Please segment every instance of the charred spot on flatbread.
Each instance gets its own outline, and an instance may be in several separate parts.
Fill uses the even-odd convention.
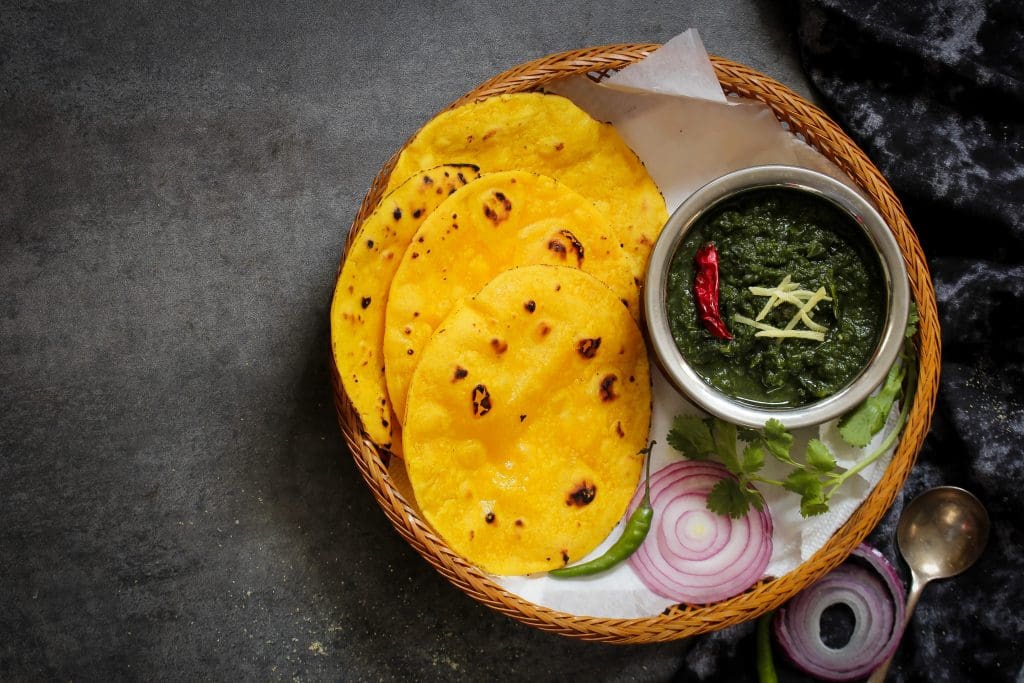
[[[548,248],[560,256],[563,260],[567,258],[569,254],[575,254],[575,258],[579,267],[583,268],[584,251],[584,247],[574,235],[571,230],[558,230],[558,237],[548,242]]]
[[[491,399],[490,394],[485,385],[479,384],[472,389],[472,398],[473,414],[477,416],[485,416],[491,409]]]
[[[569,493],[566,500],[566,505],[581,507],[590,504],[596,496],[597,488],[595,484],[591,484],[584,480],[572,488]]]
[[[600,397],[603,402],[609,402],[618,398],[618,394],[615,393],[615,384],[618,378],[615,374],[608,374],[601,379],[600,386]]]
[[[496,190],[483,199],[483,213],[486,219],[492,223],[497,224],[507,220],[512,212],[512,203],[508,197],[502,192]]]
[[[597,337],[595,338],[587,338],[579,340],[577,344],[577,351],[579,355],[586,359],[592,359],[596,355],[601,343],[601,337]]]

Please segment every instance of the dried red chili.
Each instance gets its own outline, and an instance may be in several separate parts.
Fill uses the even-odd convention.
[[[694,291],[696,305],[699,317],[705,328],[717,338],[729,340],[733,338],[721,317],[719,306],[719,261],[717,251],[713,243],[707,243],[698,250],[694,259],[695,266]]]

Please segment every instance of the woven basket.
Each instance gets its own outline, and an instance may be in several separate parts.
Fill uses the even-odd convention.
[[[920,368],[917,395],[903,436],[884,477],[854,514],[817,553],[795,570],[778,579],[761,582],[743,594],[706,607],[675,607],[656,617],[627,619],[599,618],[566,613],[539,606],[510,593],[452,551],[400,495],[387,471],[389,453],[380,451],[367,437],[341,386],[336,368],[332,371],[336,409],[341,429],[357,466],[380,505],[400,535],[449,581],[479,602],[528,625],[574,638],[617,643],[644,643],[668,641],[724,628],[753,618],[775,608],[842,562],[878,523],[901,490],[928,430],[938,387],[940,360],[940,335],[934,291],[922,249],[894,192],[865,154],[822,111],[777,82],[745,66],[722,58],[710,57],[716,74],[726,92],[763,102],[783,122],[854,179],[873,200],[892,229],[905,257],[913,295],[920,312],[919,358]],[[640,60],[660,46],[656,44],[621,44],[563,52],[522,64],[496,76],[452,103],[451,107],[486,96],[540,89],[555,80],[580,74],[595,79]],[[349,244],[380,199],[397,157],[397,151],[376,177],[364,199],[349,234]]]

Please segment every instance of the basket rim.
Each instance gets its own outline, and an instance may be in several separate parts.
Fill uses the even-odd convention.
[[[453,552],[408,503],[395,486],[388,471],[389,455],[367,437],[344,391],[332,353],[328,350],[336,415],[355,464],[394,528],[422,557],[455,586],[479,602],[525,624],[573,638],[624,644],[662,642],[704,633],[752,619],[775,608],[840,564],[879,522],[899,494],[927,434],[937,397],[941,348],[935,292],[921,245],[894,191],[861,149],[820,109],[775,80],[735,61],[712,55],[709,59],[724,90],[767,104],[777,118],[849,175],[875,202],[901,247],[920,318],[918,344],[919,383],[913,406],[894,455],[881,480],[851,516],[813,556],[782,577],[761,581],[743,594],[706,606],[675,606],[656,616],[639,618],[608,618],[571,614],[536,604],[504,589],[489,576]],[[579,74],[598,80],[608,73],[640,60],[661,46],[655,43],[621,43],[559,52],[511,67],[453,101],[445,109],[496,94],[542,89],[549,82]],[[338,268],[338,275],[360,226],[379,201],[398,156],[408,139],[380,169],[354,218]]]

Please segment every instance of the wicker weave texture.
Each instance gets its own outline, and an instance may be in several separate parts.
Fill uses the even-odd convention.
[[[455,586],[487,606],[531,626],[574,638],[615,643],[644,643],[668,641],[724,628],[756,617],[775,608],[842,562],[878,523],[901,490],[928,431],[938,388],[941,346],[934,289],[921,246],[893,190],[867,157],[824,112],[776,81],[740,64],[718,57],[710,57],[717,76],[725,91],[765,103],[787,125],[852,177],[873,200],[892,229],[905,258],[912,291],[920,313],[918,392],[903,436],[883,478],[855,513],[812,558],[782,578],[760,583],[741,595],[709,606],[674,608],[662,615],[635,619],[612,619],[573,615],[539,606],[510,593],[455,553],[423,522],[395,488],[387,471],[388,457],[368,439],[341,386],[336,369],[332,373],[338,421],[355,462],[382,509],[400,535]],[[558,53],[514,67],[490,79],[449,106],[492,95],[540,89],[555,80],[581,74],[597,79],[639,60],[660,46],[656,44],[619,44]],[[349,244],[382,195],[398,152],[381,169],[364,199],[349,234]]]

